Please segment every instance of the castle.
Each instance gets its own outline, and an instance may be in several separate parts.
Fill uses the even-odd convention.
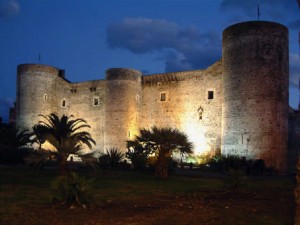
[[[38,114],[47,115],[51,113],[73,115],[77,118],[84,118],[91,127],[90,133],[97,143],[94,149],[102,152],[112,147],[116,147],[126,152],[126,141],[137,135],[140,128],[149,128],[153,126],[176,128],[186,133],[195,146],[193,153],[197,155],[220,151],[225,155],[237,155],[252,159],[264,159],[267,165],[282,171],[286,170],[288,131],[288,86],[289,76],[288,43],[288,29],[279,23],[263,21],[250,21],[230,26],[223,31],[222,59],[204,70],[199,70],[158,74],[144,76],[141,72],[133,69],[119,68],[107,69],[105,80],[98,80],[76,83],[72,83],[65,78],[64,71],[50,66],[35,64],[23,64],[18,66],[17,77],[17,107],[16,121],[17,127],[30,128],[39,120]]]

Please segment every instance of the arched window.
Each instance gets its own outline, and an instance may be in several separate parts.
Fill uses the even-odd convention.
[[[63,99],[61,103],[62,108],[63,107],[66,107],[66,99]]]
[[[199,119],[200,120],[202,120],[203,116],[203,108],[200,106],[197,111],[198,111]]]

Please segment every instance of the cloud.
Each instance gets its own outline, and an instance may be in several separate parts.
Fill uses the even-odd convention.
[[[107,43],[110,48],[123,48],[137,54],[150,53],[159,55],[159,60],[164,60],[167,72],[184,70],[189,69],[198,69],[206,67],[218,60],[221,56],[221,38],[217,33],[212,31],[203,33],[199,32],[194,26],[186,27],[182,27],[175,23],[170,21],[145,18],[126,18],[122,21],[117,23],[110,24],[107,29]]]
[[[0,20],[3,20],[12,18],[18,14],[20,10],[19,4],[14,0],[0,0]]]
[[[172,71],[177,71],[192,70],[193,68],[192,64],[188,61],[184,55],[175,51],[170,50],[166,55],[164,58],[165,62],[165,70],[169,72]]]

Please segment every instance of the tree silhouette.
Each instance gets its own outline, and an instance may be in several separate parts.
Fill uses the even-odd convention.
[[[188,136],[176,129],[168,128],[158,128],[154,126],[149,130],[145,129],[141,129],[139,135],[135,137],[134,141],[138,142],[143,148],[147,149],[151,149],[150,153],[154,153],[157,157],[156,167],[155,165],[156,176],[160,178],[164,178],[168,177],[168,160],[171,156],[173,152],[179,152],[182,154],[192,154],[193,143],[189,142],[187,137]]]
[[[90,149],[92,149],[92,145],[97,143],[92,138],[89,132],[83,130],[90,127],[85,120],[80,118],[76,119],[73,119],[73,115],[69,116],[64,115],[60,117],[53,113],[49,115],[39,115],[43,120],[39,121],[33,128],[36,137],[35,139],[40,145],[39,152],[41,157],[34,157],[43,160],[47,158],[56,158],[60,164],[61,174],[65,174],[68,173],[67,162],[68,156],[71,154],[78,154],[80,157],[80,149],[81,151],[85,145]],[[57,151],[53,151],[41,149],[41,145],[46,141],[49,142],[55,149]],[[35,161],[38,163],[38,160]]]

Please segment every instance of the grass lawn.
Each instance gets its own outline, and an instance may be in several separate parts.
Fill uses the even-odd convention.
[[[238,190],[230,190],[224,186],[224,178],[216,178],[198,175],[188,176],[171,175],[167,180],[156,179],[150,174],[144,174],[132,172],[110,171],[86,172],[85,176],[95,178],[93,189],[93,204],[86,209],[77,207],[72,209],[56,204],[52,204],[52,194],[50,188],[51,181],[58,175],[56,170],[47,170],[35,171],[26,167],[15,167],[10,168],[0,168],[0,224],[7,225],[13,224],[32,225],[110,225],[147,225],[167,225],[171,224],[202,225],[292,225],[294,214],[294,198],[293,194],[294,182],[293,177],[258,177],[248,178],[245,186]]]

